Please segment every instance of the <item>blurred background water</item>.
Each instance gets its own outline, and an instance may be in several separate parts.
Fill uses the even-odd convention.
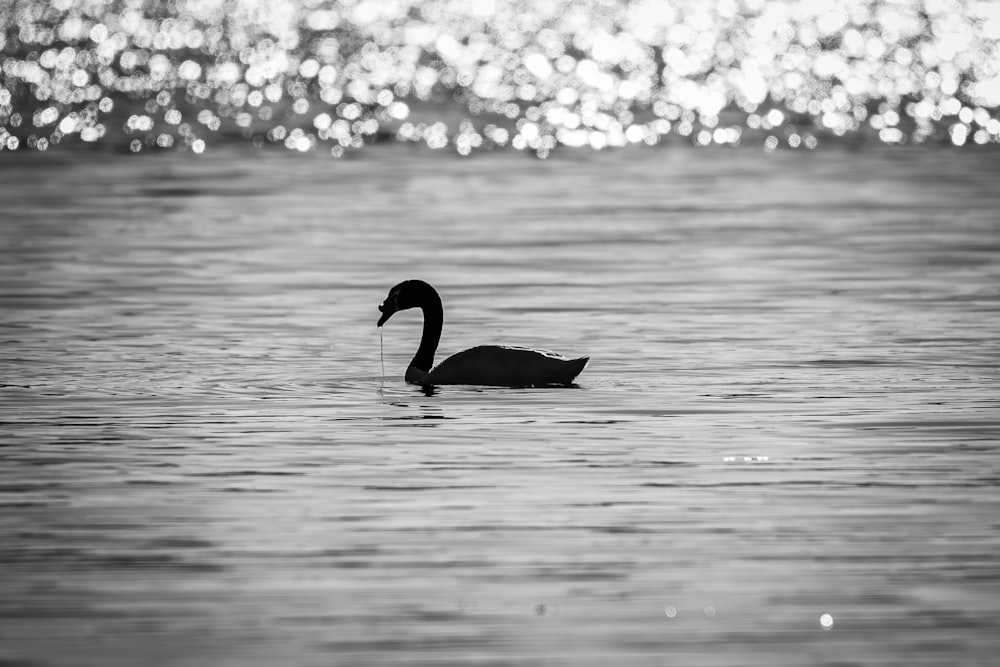
[[[989,2],[313,2],[9,2],[0,5],[0,666],[19,665],[802,665],[988,665],[1000,649],[998,389],[1000,373],[1000,223],[997,212],[1000,4]],[[575,389],[524,390],[447,387],[429,395],[401,381],[421,331],[417,314],[397,315],[378,338],[376,307],[393,284],[414,276],[438,286],[446,308],[443,355],[480,343],[515,343],[593,357]]]
[[[544,157],[561,146],[600,148],[675,139],[699,145],[749,145],[813,149],[823,140],[862,135],[883,143],[944,142],[956,145],[996,143],[1000,137],[1000,2],[973,0],[854,0],[832,3],[754,0],[524,1],[312,0],[7,0],[0,5],[0,149],[45,150],[60,144],[94,143],[135,151],[180,148],[200,153],[223,137],[335,155],[381,140],[413,141],[462,154],[511,146]]]

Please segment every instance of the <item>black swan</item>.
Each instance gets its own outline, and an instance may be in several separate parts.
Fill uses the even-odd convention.
[[[428,386],[456,384],[523,387],[549,385],[569,385],[588,363],[589,357],[570,359],[552,353],[516,347],[489,345],[474,347],[452,355],[434,367],[434,357],[441,335],[443,323],[443,306],[437,291],[429,284],[421,280],[407,280],[392,287],[379,309],[382,313],[376,325],[381,328],[395,312],[417,307],[423,311],[424,323],[420,344],[405,374],[405,380],[410,383]]]

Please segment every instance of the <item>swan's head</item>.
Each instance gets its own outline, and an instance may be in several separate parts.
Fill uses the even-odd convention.
[[[418,304],[413,301],[409,292],[408,287],[413,281],[404,281],[391,288],[385,300],[378,308],[382,314],[377,323],[377,327],[382,327],[390,318],[394,314],[399,311],[414,307]]]

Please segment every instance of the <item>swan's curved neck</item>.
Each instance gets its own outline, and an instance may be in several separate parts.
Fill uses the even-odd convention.
[[[418,306],[422,309],[424,320],[423,329],[420,344],[412,360],[410,365],[426,373],[430,371],[433,366],[434,356],[440,340],[443,324],[443,308],[441,300],[437,293],[430,285],[426,285],[426,289],[421,291]]]

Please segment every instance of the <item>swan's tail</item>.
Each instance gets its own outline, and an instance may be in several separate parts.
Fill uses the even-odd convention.
[[[582,372],[588,363],[590,358],[588,357],[579,358],[567,361],[564,366],[565,370],[564,377],[562,381],[567,384],[572,383],[575,378]]]

